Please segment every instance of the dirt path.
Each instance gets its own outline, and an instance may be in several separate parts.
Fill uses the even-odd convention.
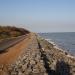
[[[31,33],[27,36],[28,37],[19,43],[10,48],[6,50],[7,52],[0,54],[0,65],[4,65],[13,63],[16,59],[23,51],[28,45],[32,39],[31,35],[33,34]]]

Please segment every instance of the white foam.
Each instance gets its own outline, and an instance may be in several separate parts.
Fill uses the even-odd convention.
[[[70,54],[66,51],[61,48],[59,48],[59,46],[54,43],[56,42],[54,42],[50,39],[46,39],[49,43],[53,44],[54,48],[59,50],[63,52],[63,53],[67,52],[67,57],[74,59],[75,59],[75,57],[74,56]]]
[[[55,42],[54,42],[50,39],[46,39],[46,40],[55,46],[56,46]]]

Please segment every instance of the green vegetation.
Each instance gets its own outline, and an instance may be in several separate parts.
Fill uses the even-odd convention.
[[[11,38],[11,37],[15,37],[27,34],[28,32],[29,34],[29,31],[25,29],[21,28],[14,27],[8,26],[0,26],[0,39]]]

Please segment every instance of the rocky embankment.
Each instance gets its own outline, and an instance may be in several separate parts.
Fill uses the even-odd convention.
[[[23,54],[21,54],[13,64],[7,64],[7,67],[4,69],[1,63],[0,66],[0,75],[75,75],[75,59],[70,57],[68,57],[68,53],[62,51],[55,48],[54,47],[54,46],[45,40],[35,34],[31,35],[33,36],[33,38],[31,42],[30,43],[26,49],[25,47]]]

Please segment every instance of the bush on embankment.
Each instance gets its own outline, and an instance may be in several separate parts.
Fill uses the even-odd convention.
[[[15,37],[27,34],[29,33],[29,31],[23,28],[20,28],[8,26],[0,26],[0,39],[11,38],[11,37]]]

